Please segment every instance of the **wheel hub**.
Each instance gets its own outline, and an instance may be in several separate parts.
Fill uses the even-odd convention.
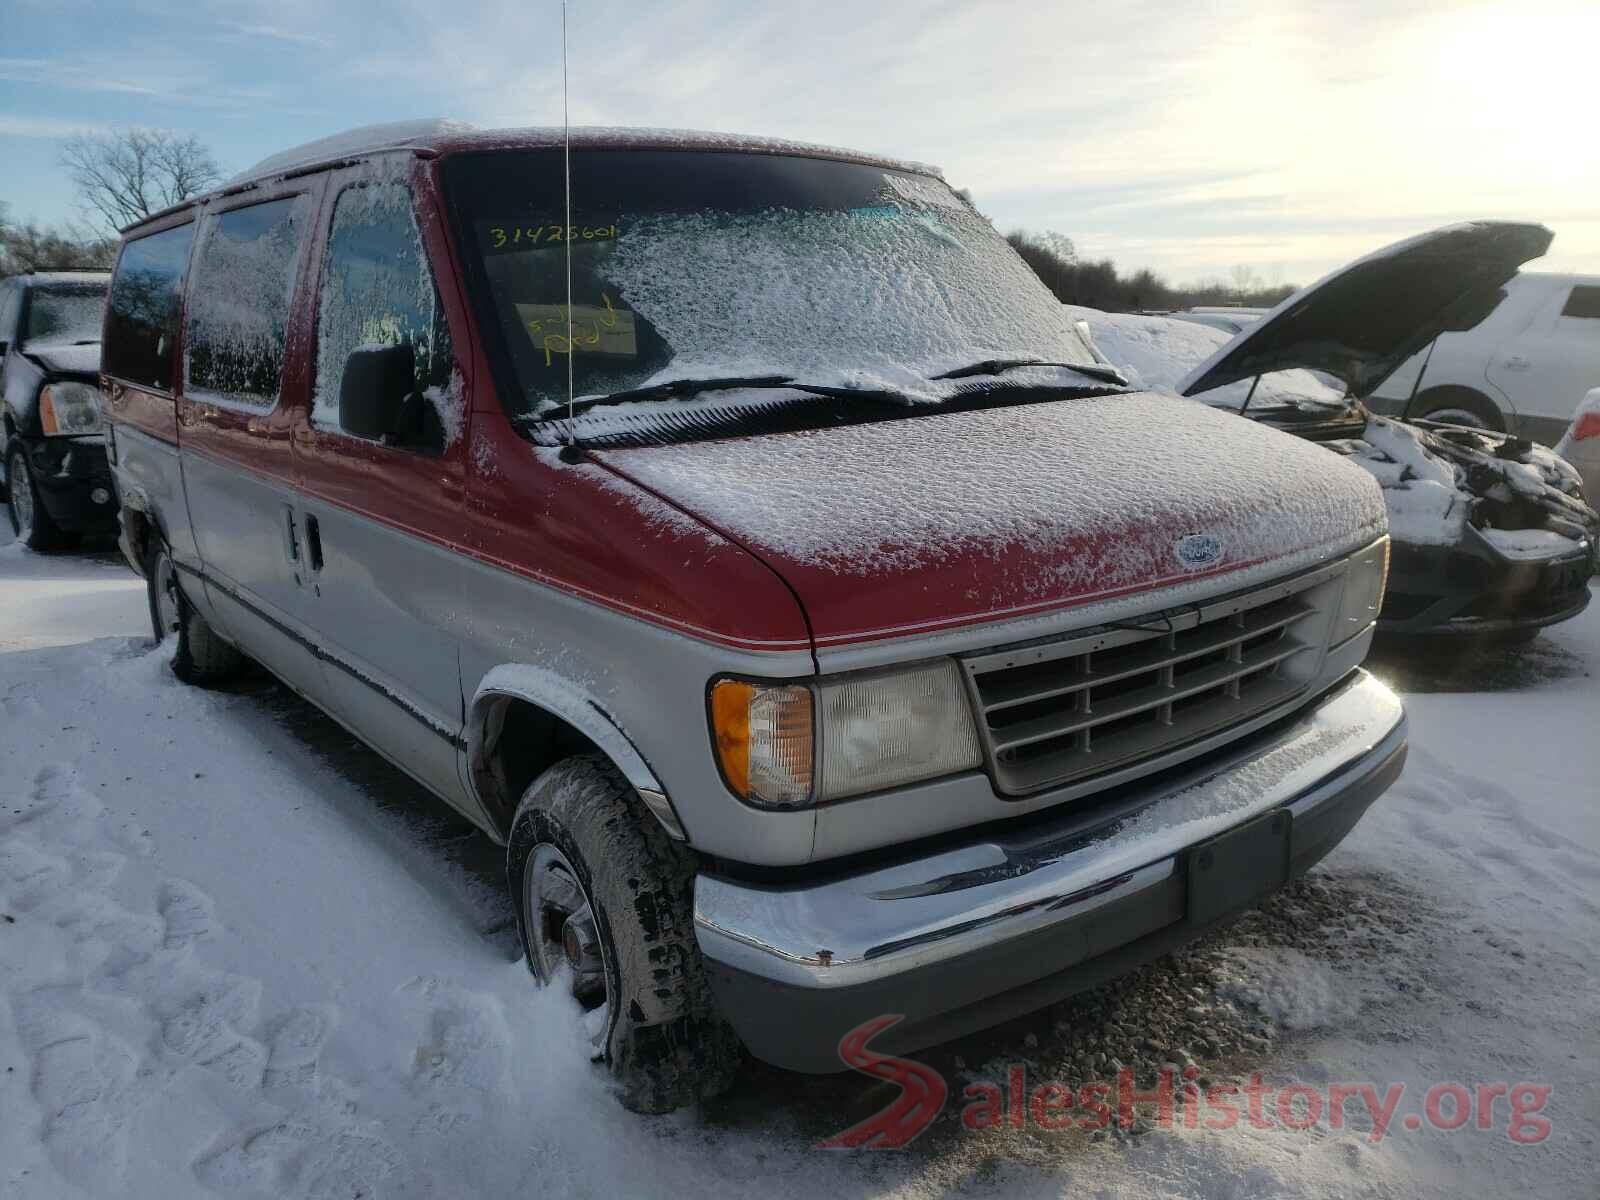
[[[178,630],[181,612],[176,574],[169,556],[164,552],[159,555],[156,565],[156,592],[157,618],[160,624],[162,638]]]
[[[31,535],[33,521],[33,501],[31,483],[24,455],[18,454],[13,456],[8,474],[11,513],[16,537],[25,540]]]
[[[525,874],[526,904],[530,946],[537,976],[544,985],[564,984],[583,1009],[596,1046],[603,1045],[611,997],[604,955],[591,902],[570,861],[557,847],[544,843],[535,847]]]

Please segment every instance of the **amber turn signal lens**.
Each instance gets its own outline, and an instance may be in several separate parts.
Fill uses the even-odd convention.
[[[758,684],[740,680],[721,680],[712,687],[710,704],[713,736],[722,773],[731,790],[744,799],[766,807],[796,808],[811,800],[814,753],[813,703],[810,689],[802,686]]]
[[[60,431],[55,411],[51,388],[47,385],[41,392],[39,398],[39,413],[42,432],[46,435],[57,435]]]
[[[714,738],[723,773],[731,789],[742,798],[749,797],[749,752],[748,721],[749,703],[754,690],[753,685],[741,681],[725,680],[717,683],[712,690],[711,703]]]

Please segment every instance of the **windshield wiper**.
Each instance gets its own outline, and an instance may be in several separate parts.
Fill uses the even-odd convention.
[[[900,394],[889,390],[830,386],[801,383],[788,376],[769,375],[761,376],[680,379],[600,395],[578,398],[570,406],[573,415],[593,408],[636,402],[687,398],[707,391],[747,389],[756,390],[789,390],[819,397],[886,400],[902,398]],[[566,419],[570,407],[559,402],[535,418],[539,422]]]
[[[707,378],[686,378],[575,399],[570,406],[571,415],[576,415],[597,407],[691,397],[708,391],[745,389],[790,391],[826,398],[906,403],[914,398],[893,389],[822,385],[802,382],[782,374]],[[991,359],[933,377],[937,380],[959,379],[979,375],[998,375],[1014,367],[1031,366],[1059,367],[1072,370],[1089,378],[1123,387],[1129,386],[1127,379],[1113,368],[1092,364],[1055,363],[1029,359]],[[563,420],[569,415],[569,405],[555,403],[538,415],[527,419],[535,423]],[[953,396],[942,402],[928,399],[929,407],[945,407],[961,402],[961,397]]]
[[[580,397],[572,402],[570,409],[573,413],[582,412],[595,407],[641,401],[649,401],[688,397],[705,391],[744,388],[779,388],[789,385],[789,377],[777,375],[689,379],[676,380],[599,395]],[[538,420],[562,419],[568,415],[569,405],[556,404],[539,416]]]
[[[998,375],[1010,370],[1023,367],[1049,367],[1066,369],[1087,377],[1125,387],[1129,386],[1129,381],[1120,371],[1106,365],[1047,361],[1028,358],[995,358],[981,361],[931,377],[935,380],[959,379],[985,375]]]

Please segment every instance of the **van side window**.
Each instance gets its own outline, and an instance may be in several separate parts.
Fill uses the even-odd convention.
[[[1600,286],[1574,286],[1571,291],[1561,312],[1562,317],[1600,319]]]
[[[0,284],[0,342],[10,343],[15,340],[16,327],[20,309],[21,286],[12,280]]]
[[[339,401],[346,361],[358,347],[410,344],[415,356],[415,393],[422,405],[426,447],[437,450],[453,439],[458,427],[460,398],[451,393],[452,357],[437,292],[414,216],[410,190],[400,182],[354,183],[339,194],[333,216],[321,286],[316,381],[311,419],[315,426],[341,431]]]
[[[287,325],[300,251],[311,222],[310,198],[302,195],[221,213],[209,221],[199,250],[189,293],[185,350],[185,391],[206,393],[249,408],[270,409],[278,402]]]
[[[177,339],[182,284],[195,229],[193,222],[128,242],[120,255],[110,289],[102,367],[106,374],[142,386],[171,392],[174,381],[174,350]]]

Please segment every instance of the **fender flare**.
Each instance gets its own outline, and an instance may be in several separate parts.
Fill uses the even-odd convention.
[[[548,668],[514,663],[495,666],[482,677],[469,705],[466,733],[467,776],[475,794],[480,792],[479,781],[491,735],[490,720],[497,701],[512,699],[523,701],[562,720],[592,741],[618,768],[671,838],[682,842],[688,839],[665,789],[641,753],[611,715],[578,685]]]

